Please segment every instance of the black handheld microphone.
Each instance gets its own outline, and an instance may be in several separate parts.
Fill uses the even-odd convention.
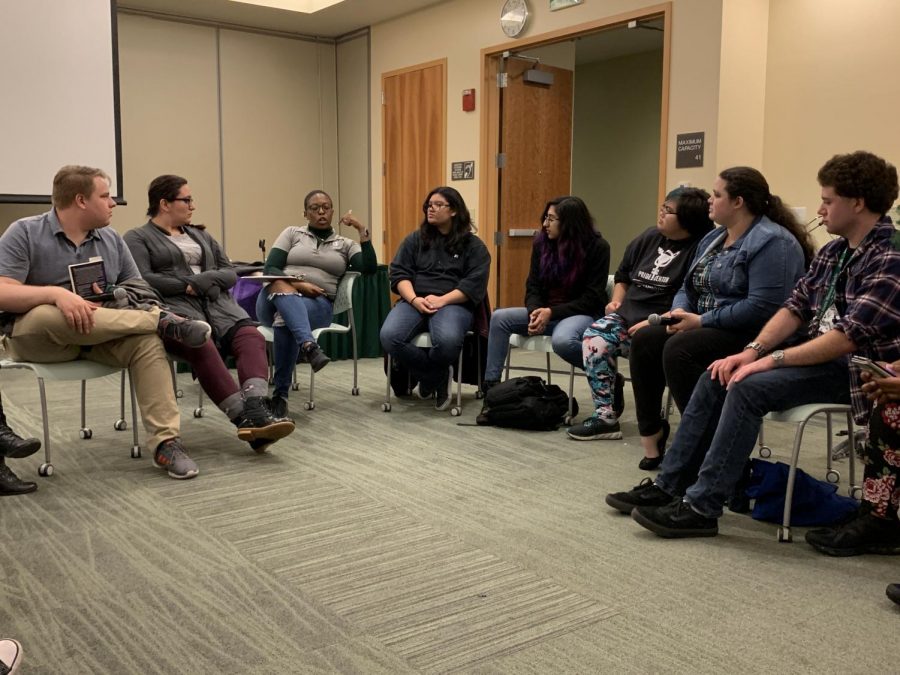
[[[101,303],[106,302],[116,302],[118,305],[123,306],[127,303],[127,291],[121,287],[116,287],[111,291],[98,294],[83,296],[86,301]]]
[[[673,316],[665,317],[655,313],[648,316],[648,324],[656,326],[667,326],[677,324],[682,320],[681,317]]]

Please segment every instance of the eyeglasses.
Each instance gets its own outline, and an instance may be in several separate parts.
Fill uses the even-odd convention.
[[[547,222],[552,223],[559,222],[560,218],[556,216],[548,214],[544,217],[543,222]]]
[[[429,202],[425,205],[427,210],[433,209],[434,210],[439,210],[449,206],[449,204],[445,202]]]
[[[176,197],[169,201],[180,201],[190,206],[194,203],[194,201],[193,197]]]
[[[665,204],[663,204],[659,207],[659,211],[667,215],[672,215],[676,214],[676,209],[670,207]]]
[[[333,205],[329,204],[309,204],[307,207],[307,211],[311,212],[322,213],[326,213],[333,210]]]

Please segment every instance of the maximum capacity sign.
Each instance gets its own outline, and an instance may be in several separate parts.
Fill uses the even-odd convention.
[[[705,132],[693,132],[695,133],[678,134],[676,138],[676,168],[680,168],[703,167],[703,161],[705,138]]]

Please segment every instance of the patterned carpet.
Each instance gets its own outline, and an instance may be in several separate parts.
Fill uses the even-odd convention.
[[[799,530],[792,545],[776,543],[774,526],[729,513],[721,520],[718,539],[664,542],[603,505],[602,495],[638,483],[636,432],[630,398],[623,422],[626,441],[576,443],[560,432],[520,432],[471,426],[480,405],[468,386],[460,419],[435,411],[419,400],[394,401],[392,413],[382,413],[384,382],[380,359],[361,361],[360,397],[350,397],[350,363],[334,362],[317,378],[316,410],[303,411],[306,373],[290,402],[298,430],[263,456],[255,456],[208,401],[203,418],[192,417],[198,391],[187,375],[180,375],[184,440],[202,469],[197,480],[175,482],[153,467],[147,449],[141,459],[130,459],[131,434],[111,428],[118,415],[118,378],[105,378],[88,384],[90,440],[79,440],[78,384],[58,383],[48,393],[55,471],[35,494],[0,500],[0,632],[23,641],[26,657],[21,673],[553,673],[890,672],[893,661],[883,643],[899,614],[884,597],[884,585],[899,578],[895,560],[880,558],[828,559],[808,549]],[[40,408],[35,379],[29,372],[3,370],[0,378],[6,410],[16,430],[40,436]],[[824,432],[818,428],[809,435],[803,463],[814,475],[823,475]],[[779,458],[786,455],[793,429],[771,425],[766,436]],[[33,478],[42,453],[9,463],[22,477]],[[586,386],[579,381],[578,398],[587,404]]]

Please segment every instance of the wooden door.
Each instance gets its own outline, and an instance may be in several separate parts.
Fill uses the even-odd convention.
[[[544,65],[539,66],[539,70],[553,73],[552,85],[525,83],[523,73],[534,66],[533,61],[511,58],[506,62],[507,86],[501,90],[501,148],[505,164],[500,171],[500,189],[498,225],[499,241],[498,307],[522,306],[533,241],[531,234],[541,227],[540,216],[546,202],[555,197],[568,194],[570,190],[573,99],[573,71]]]
[[[417,229],[423,218],[421,206],[427,193],[433,188],[444,184],[446,148],[446,62],[442,60],[382,75],[383,109],[383,166],[384,242],[382,260],[390,262],[404,236]]]

